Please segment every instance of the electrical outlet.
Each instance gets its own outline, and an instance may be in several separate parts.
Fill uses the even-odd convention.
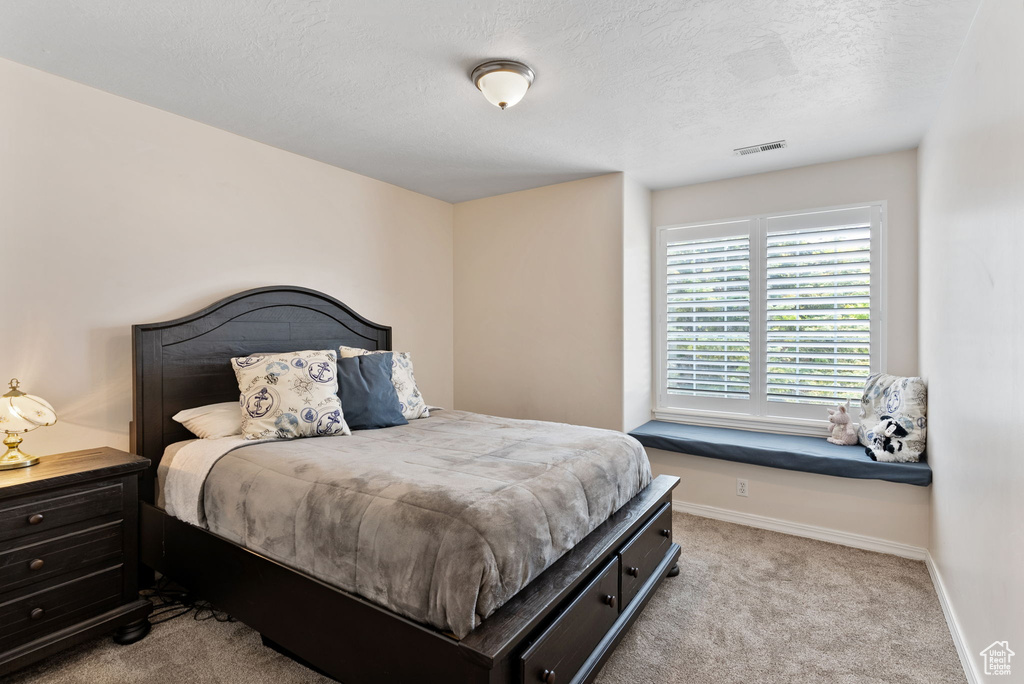
[[[736,492],[737,496],[746,497],[748,496],[748,481],[745,479],[737,479],[736,484]]]

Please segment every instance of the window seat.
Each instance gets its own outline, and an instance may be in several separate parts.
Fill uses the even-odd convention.
[[[628,433],[648,447],[705,457],[777,468],[859,479],[875,479],[927,487],[933,478],[930,466],[924,461],[916,463],[896,463],[876,462],[866,455],[863,446],[839,446],[827,442],[824,437],[799,436],[683,424],[653,420]]]

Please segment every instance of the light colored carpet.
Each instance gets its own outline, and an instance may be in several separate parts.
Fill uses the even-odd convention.
[[[796,682],[963,684],[965,680],[926,569],[923,563],[676,513],[676,538],[683,548],[680,577],[667,579],[604,667],[597,684],[716,684],[739,683],[791,684]],[[197,622],[188,616],[159,625],[145,640],[130,646],[117,646],[108,638],[90,642],[12,676],[9,684],[140,684],[205,683],[304,684],[330,681],[263,646],[257,633],[238,623]]]

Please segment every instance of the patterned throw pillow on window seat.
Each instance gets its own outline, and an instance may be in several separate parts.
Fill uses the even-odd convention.
[[[918,461],[926,448],[927,416],[927,389],[924,380],[919,377],[904,377],[881,373],[872,375],[867,379],[861,402],[861,411],[858,437],[861,445],[871,447],[875,440],[874,428],[882,423],[883,417],[889,416],[909,433],[903,438],[904,454],[901,460]]]

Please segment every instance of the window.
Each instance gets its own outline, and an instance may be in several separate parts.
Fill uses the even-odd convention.
[[[822,407],[848,400],[857,407],[865,378],[882,367],[882,268],[880,235],[885,203],[874,204],[773,215],[659,229],[656,303],[658,352],[656,412],[659,418],[718,425],[819,433],[826,414]]]

